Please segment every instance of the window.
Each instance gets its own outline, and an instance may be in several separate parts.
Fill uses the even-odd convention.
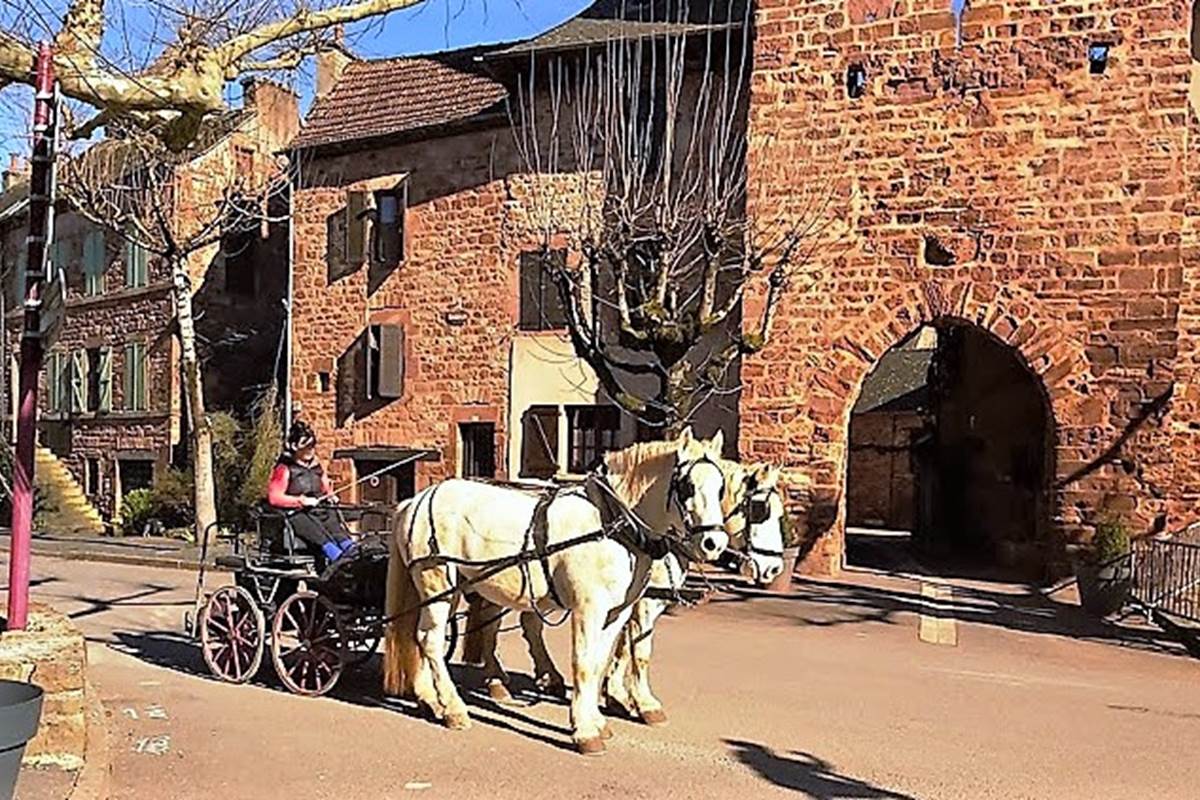
[[[556,250],[545,253],[539,250],[520,254],[520,312],[519,329],[529,331],[539,331],[560,329],[566,327],[567,320],[565,310],[552,276],[552,270],[565,268],[565,250]]]
[[[254,298],[257,290],[256,283],[254,235],[245,231],[228,234],[222,239],[222,250],[225,267],[225,289],[230,295],[246,298]]]
[[[46,360],[47,382],[47,408],[50,413],[59,413],[64,409],[63,378],[65,361],[61,352],[54,351],[48,354]]]
[[[247,147],[239,146],[235,148],[235,161],[238,177],[244,180],[249,180],[254,168],[254,150]]]
[[[120,459],[118,463],[120,486],[123,495],[141,489],[149,489],[153,487],[154,467],[154,461],[147,459]]]
[[[97,229],[91,229],[86,235],[84,241],[83,261],[84,279],[84,296],[96,296],[102,294],[104,290],[104,275],[106,256],[104,231]]]
[[[129,288],[137,288],[146,287],[149,282],[149,254],[145,247],[131,241],[125,241],[125,285]]]
[[[615,449],[620,427],[620,411],[614,406],[573,406],[567,408],[569,449],[568,454],[568,471],[574,474],[582,474],[596,467],[605,453]]]
[[[100,459],[96,457],[88,457],[85,462],[85,493],[90,497],[94,497],[100,493]]]
[[[125,345],[124,354],[123,379],[124,409],[130,411],[144,411],[148,409],[147,370],[145,347],[144,343],[138,342],[132,342]]]
[[[415,495],[415,465],[411,463],[389,467],[389,462],[364,459],[354,459],[356,475],[360,480],[374,474],[373,479],[361,481],[358,500],[363,503],[377,503],[387,505],[395,505]]]
[[[366,374],[367,400],[396,399],[403,395],[405,369],[404,356],[405,331],[400,325],[381,324],[369,326],[367,333]]]
[[[111,351],[107,348],[101,348],[97,347],[87,350],[87,368],[86,407],[89,412],[107,412],[112,410]]]
[[[558,446],[559,412],[558,406],[533,406],[526,410],[522,418],[522,432],[520,476],[530,478],[549,479],[554,477],[558,471]]]
[[[405,259],[405,220],[407,209],[407,184],[403,183],[393,191],[375,193],[375,215],[372,245],[373,249],[372,257],[375,262],[384,265],[396,265]]]
[[[461,476],[465,478],[478,478],[491,479],[495,477],[496,468],[495,455],[495,429],[493,423],[463,423],[459,425],[460,431],[462,458]]]

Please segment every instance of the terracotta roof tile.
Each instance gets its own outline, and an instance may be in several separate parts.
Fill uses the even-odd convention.
[[[466,120],[498,105],[507,96],[503,86],[475,69],[466,60],[426,58],[401,58],[351,62],[331,92],[315,103],[293,145],[297,148],[308,148],[407,132]]]

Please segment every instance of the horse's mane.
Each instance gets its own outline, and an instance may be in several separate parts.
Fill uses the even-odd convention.
[[[726,490],[722,500],[722,511],[728,516],[732,510],[742,499],[745,487],[744,478],[749,470],[747,466],[737,461],[720,458],[716,462],[724,478]]]
[[[605,465],[610,476],[625,496],[639,501],[646,494],[657,480],[664,476],[658,461],[666,457],[674,458],[678,450],[678,443],[673,441],[651,441],[633,444],[621,450],[609,452],[605,457]]]

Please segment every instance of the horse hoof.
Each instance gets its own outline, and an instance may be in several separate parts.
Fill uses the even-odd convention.
[[[453,714],[447,713],[443,721],[446,728],[452,730],[468,730],[471,726],[471,721],[469,717],[466,713],[459,713]]]
[[[588,756],[600,756],[604,754],[606,750],[606,746],[604,741],[600,736],[595,738],[585,739],[576,741],[576,746],[577,750],[581,755]]]
[[[668,725],[668,717],[663,709],[653,709],[648,711],[642,712],[641,717],[644,724],[653,727],[660,727]]]
[[[493,701],[503,704],[514,704],[515,701],[509,689],[502,682],[494,681],[489,683],[487,688],[489,696]]]
[[[612,739],[614,734],[610,723],[606,723],[601,730],[600,736],[602,740],[607,740]]]

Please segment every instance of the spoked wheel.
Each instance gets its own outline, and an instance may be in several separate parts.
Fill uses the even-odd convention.
[[[335,607],[329,600],[313,592],[303,591],[292,595],[283,602],[275,614],[272,629],[272,657],[277,674],[286,687],[294,693],[310,696],[323,695],[335,685],[344,668],[343,645],[347,640]]]
[[[260,667],[264,649],[265,625],[263,614],[247,590],[237,586],[226,586],[216,591],[204,605],[198,622],[203,657],[212,674],[226,682],[243,683],[251,679]]]

